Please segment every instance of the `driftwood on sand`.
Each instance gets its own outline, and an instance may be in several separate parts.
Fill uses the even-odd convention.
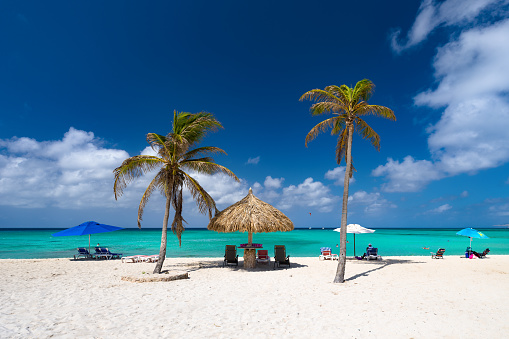
[[[146,277],[124,276],[121,277],[121,280],[125,281],[141,283],[144,282],[162,282],[178,280],[183,279],[189,279],[189,275],[188,271],[183,273],[165,274],[150,275]]]

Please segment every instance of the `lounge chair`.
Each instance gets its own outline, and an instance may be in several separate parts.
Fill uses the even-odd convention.
[[[256,259],[257,263],[271,264],[270,263],[270,258],[268,252],[268,250],[258,250],[258,256]]]
[[[86,258],[91,258],[93,257],[86,248],[77,248],[78,252],[78,254],[73,256],[75,260],[82,256]]]
[[[376,248],[370,247],[372,248],[367,248],[366,253],[366,254],[365,258],[368,260],[382,260],[382,257],[378,255],[378,248]]]
[[[445,251],[445,249],[443,248],[439,248],[441,249],[438,249],[436,253],[430,252],[432,256],[433,259],[441,259],[439,258],[443,259],[443,255]]]
[[[110,252],[108,248],[100,247],[96,247],[95,250],[96,251],[95,255],[96,259],[103,258],[107,259],[107,260],[111,259],[120,258],[122,257],[122,253],[114,253]]]
[[[284,245],[275,245],[274,248],[275,257],[274,258],[275,262],[274,263],[274,269],[276,268],[276,264],[278,268],[282,265],[286,265],[290,268],[290,261],[289,259],[290,255],[286,256],[286,250]]]
[[[473,255],[477,256],[479,258],[485,258],[488,253],[490,252],[489,248],[487,248],[481,253],[477,253],[479,252],[472,251]]]
[[[140,262],[140,258],[144,256],[140,255],[135,255],[133,256],[126,256],[121,258],[121,262],[124,263],[124,262],[126,263],[130,262],[133,263]]]
[[[226,245],[225,250],[225,254],[223,263],[223,267],[230,265],[233,265],[238,266],[238,256],[237,252],[236,245]]]
[[[154,263],[152,262],[155,262],[159,260],[159,255],[151,255],[149,256],[143,256],[142,261]]]
[[[339,260],[339,256],[336,254],[332,254],[331,248],[329,247],[322,247],[321,249],[320,247],[321,253],[320,257],[319,255],[319,260]]]

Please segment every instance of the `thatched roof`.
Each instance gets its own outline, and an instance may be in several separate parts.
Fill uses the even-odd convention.
[[[262,201],[253,195],[251,187],[247,196],[241,200],[218,213],[211,220],[207,227],[210,230],[221,232],[233,232],[238,231],[242,232],[257,233],[283,231],[290,231],[294,229],[293,222],[283,213],[269,204]]]

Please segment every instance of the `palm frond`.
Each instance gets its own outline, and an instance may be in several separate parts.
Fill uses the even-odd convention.
[[[214,116],[210,113],[204,112],[200,112],[195,114],[183,113],[177,114],[177,119],[176,130],[172,131],[173,133],[181,135],[183,139],[187,140],[187,142],[191,145],[195,144],[201,141],[208,132],[212,132],[218,129],[223,127],[220,122],[216,120]]]
[[[356,111],[358,116],[367,115],[373,115],[385,118],[393,121],[397,120],[394,113],[391,109],[384,106],[378,105],[370,105],[366,104],[359,107],[358,107]]]
[[[358,117],[356,117],[356,130],[362,137],[363,138],[369,140],[374,147],[379,151],[380,149],[380,138],[378,134],[362,119]]]
[[[348,109],[348,107],[346,107],[342,104],[337,102],[320,102],[312,105],[310,109],[311,114],[315,116],[320,115],[326,113],[339,113]]]
[[[336,149],[336,161],[339,166],[344,157],[346,161],[346,157],[348,145],[348,131],[345,127],[341,132],[337,142]]]
[[[324,132],[334,124],[335,119],[337,119],[337,117],[333,117],[325,120],[319,123],[310,130],[307,135],[305,141],[305,146],[307,147],[308,142],[309,142],[315,139],[317,135],[321,132]]]
[[[197,205],[199,212],[203,214],[208,211],[209,219],[212,218],[212,212],[215,212],[217,210],[215,202],[213,199],[193,177],[184,172],[185,176],[184,183],[188,189]]]
[[[193,170],[199,173],[203,173],[211,175],[217,173],[221,173],[225,174],[233,179],[238,182],[240,181],[238,177],[229,169],[214,162],[214,160],[210,158],[201,158],[197,159],[192,159],[181,162],[181,167],[184,168]]]
[[[145,191],[142,197],[139,205],[138,214],[138,218],[137,220],[138,226],[141,230],[141,223],[144,210],[145,207],[148,202],[150,197],[155,189],[161,186],[162,182],[163,182],[162,177],[164,174],[161,170],[154,178],[149,185]]]
[[[211,153],[212,154],[222,154],[226,155],[227,153],[223,150],[221,148],[209,146],[205,146],[207,147],[202,147],[191,150],[187,152],[182,156],[182,160],[187,160],[203,154]]]
[[[299,101],[310,100],[310,101],[321,102],[335,102],[339,101],[339,99],[331,93],[325,90],[318,89],[314,89],[305,93],[300,97]]]
[[[122,195],[124,190],[128,183],[141,176],[148,172],[158,168],[164,165],[164,160],[156,156],[142,155],[137,156],[131,157],[123,161],[123,163],[113,171],[114,175],[114,188],[115,199]]]
[[[179,246],[181,246],[181,235],[184,230],[183,223],[187,221],[182,217],[183,199],[182,188],[181,186],[180,189],[176,191],[174,196],[172,200],[175,211],[175,213],[171,228],[174,234],[176,234],[179,241]]]
[[[352,101],[357,102],[361,100],[366,101],[368,101],[372,95],[374,91],[375,87],[374,83],[367,79],[363,79],[356,84],[353,90],[353,94]]]

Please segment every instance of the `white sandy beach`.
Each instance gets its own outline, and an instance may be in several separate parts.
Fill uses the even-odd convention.
[[[239,268],[220,268],[222,259],[201,258],[166,258],[164,269],[172,271],[190,271],[190,279],[165,282],[135,283],[121,280],[121,276],[147,276],[141,272],[151,273],[155,264],[146,263],[126,264],[119,261],[75,261],[66,259],[16,260],[0,260],[0,338],[179,338],[185,336],[212,338],[239,338],[248,336],[294,338],[318,338],[332,335],[339,338],[423,338],[433,337],[452,338],[473,337],[492,338],[509,336],[509,256],[490,256],[485,259],[472,260],[447,255],[444,260],[433,260],[429,257],[386,257],[382,262],[349,260],[347,264],[347,282],[343,284],[332,283],[338,262],[320,261],[316,258],[291,258],[292,267],[288,269],[257,268],[249,271]]]

